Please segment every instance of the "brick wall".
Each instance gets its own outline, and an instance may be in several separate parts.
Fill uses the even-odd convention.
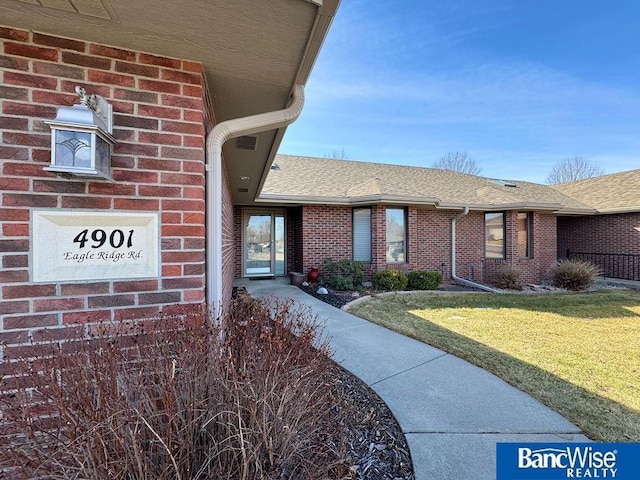
[[[382,205],[375,205],[371,207],[371,236],[372,240],[371,249],[371,263],[365,265],[365,270],[368,281],[370,280],[373,274],[378,271],[378,265],[386,264],[386,207]],[[351,258],[351,252],[349,255],[343,258]],[[336,261],[342,258],[335,258]]]
[[[352,257],[351,245],[352,241],[352,208],[343,206],[329,206],[307,205],[302,207],[302,239],[303,247],[302,272],[307,273],[312,266],[322,267],[325,258],[330,257],[335,260]]]
[[[445,211],[435,211],[419,210],[415,207],[407,207],[408,246],[406,263],[387,263],[386,250],[386,205],[373,205],[371,209],[372,249],[372,262],[365,266],[368,279],[377,271],[387,268],[396,268],[405,271],[426,269],[442,271],[442,263],[450,265],[450,220],[453,214]],[[300,247],[304,249],[304,272],[314,265],[322,266],[324,258],[329,257],[335,260],[352,259],[352,207],[304,206],[303,225],[304,241]],[[480,242],[483,237],[483,223],[480,223]]]
[[[567,249],[583,252],[640,254],[640,213],[617,214],[575,217],[558,217],[558,241],[557,245],[559,257],[565,257]]]
[[[484,260],[484,212],[471,211],[466,215],[456,220],[456,275],[460,278],[476,281],[483,282]],[[445,228],[449,232],[438,240],[444,251],[445,238],[451,243],[450,223],[453,217],[460,215],[461,210],[450,212],[437,212],[440,218],[433,220],[437,225]],[[451,274],[451,255],[449,246],[446,258],[448,278]]]
[[[299,206],[298,208],[291,208],[287,209],[286,218],[286,273],[302,270],[302,258],[301,253],[299,257],[296,254],[296,248],[299,243],[301,244],[302,237],[301,218],[302,210]],[[300,248],[300,254],[302,251]]]
[[[94,320],[153,315],[171,304],[203,302],[205,296],[205,232],[204,161],[205,133],[211,122],[201,64],[179,59],[167,58],[90,43],[0,27],[0,260],[2,264],[0,275],[0,342],[13,342],[28,335],[36,336],[38,329]],[[30,216],[34,209],[159,212],[161,217],[161,274],[159,278],[130,281],[96,279],[90,282],[33,284],[30,280]],[[117,140],[112,161],[114,183],[74,178],[61,178],[43,170],[50,162],[50,132],[44,121],[55,117],[57,107],[71,105],[76,102],[75,85],[84,86],[89,94],[96,93],[106,98],[114,107],[114,135]],[[229,241],[229,217],[227,213],[225,237]],[[225,209],[229,211],[230,194],[225,194]]]
[[[533,258],[519,259],[517,249],[517,212],[506,212],[507,222],[507,254],[504,260],[484,260],[484,212],[471,212],[457,221],[456,250],[456,272],[459,277],[480,282],[490,282],[496,271],[507,265],[515,265],[520,271],[524,282],[537,282],[548,279],[550,271],[556,261],[555,243],[556,239],[555,216],[533,212]],[[369,279],[373,273],[386,268],[396,268],[407,272],[414,270],[436,270],[444,273],[445,281],[451,279],[451,219],[461,211],[433,210],[424,210],[413,207],[407,207],[408,231],[407,263],[386,263],[386,206],[374,204],[371,208],[372,240],[372,262],[365,267]],[[324,258],[329,257],[335,260],[352,259],[352,207],[318,206],[303,206],[303,272],[315,265],[322,266]]]
[[[234,231],[235,245],[234,268],[234,272],[235,278],[240,278],[243,276],[242,265],[244,252],[242,242],[243,237],[242,233],[243,225],[243,211],[241,206],[234,206],[233,212],[234,216]]]
[[[497,272],[507,265],[515,266],[520,273],[520,278],[523,283],[537,283],[550,280],[551,272],[557,262],[556,247],[557,240],[556,219],[555,215],[538,212],[532,212],[533,217],[531,230],[532,240],[531,246],[532,254],[530,258],[520,258],[517,247],[517,235],[518,231],[516,211],[505,211],[506,259],[485,259],[484,264],[484,281],[491,282]]]
[[[234,209],[232,195],[229,185],[227,172],[224,162],[222,166],[223,180],[222,185],[223,189],[222,196],[222,274],[223,280],[222,297],[223,301],[222,310],[224,312],[228,309],[233,289],[233,283],[235,276],[235,259],[236,255],[235,234],[235,222]]]
[[[556,249],[557,241],[557,217],[552,214],[544,214],[540,212],[534,212],[533,223],[533,246],[532,246],[534,258],[537,262],[537,272],[535,269],[533,276],[537,273],[537,277],[543,280],[550,280],[553,267],[557,264],[558,257]]]
[[[636,280],[640,279],[640,229],[640,213],[625,213],[578,217],[558,217],[558,239],[557,246],[559,258],[565,258],[568,250],[574,253],[581,253],[590,255],[577,255],[579,259],[587,260],[597,265],[604,276],[609,277]],[[615,254],[613,255],[597,255],[599,254]]]

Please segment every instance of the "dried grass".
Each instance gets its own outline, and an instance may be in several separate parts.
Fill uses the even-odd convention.
[[[0,406],[3,412],[0,440],[0,478],[95,479],[202,479],[207,478],[246,479],[305,479],[346,478],[349,472],[345,442],[335,427],[340,424],[339,388],[332,376],[327,344],[314,347],[319,329],[305,312],[294,308],[290,302],[260,303],[244,297],[234,305],[231,316],[214,323],[203,310],[175,319],[161,319],[155,322],[107,324],[93,329],[92,339],[77,333],[65,340],[30,346],[8,363],[13,373],[4,378]]]

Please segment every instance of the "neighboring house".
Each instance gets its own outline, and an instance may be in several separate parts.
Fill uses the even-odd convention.
[[[558,256],[587,259],[599,266],[603,274],[608,277],[640,280],[640,169],[633,170],[553,186],[558,191],[588,205],[595,210],[595,215],[585,216],[558,216]]]
[[[16,342],[41,339],[43,329],[94,321],[149,317],[171,311],[173,306],[201,305],[205,300],[217,308],[229,304],[234,276],[233,203],[251,203],[265,179],[288,123],[295,119],[303,105],[303,90],[340,0],[235,0],[231,1],[73,0],[4,0],[0,4],[0,362]],[[113,181],[49,172],[52,140],[49,124],[60,108],[78,103],[77,86],[84,87],[87,95],[98,94],[112,105],[114,145],[110,171]]]
[[[249,205],[236,205],[236,277],[279,275],[291,271],[307,272],[313,265],[321,267],[325,258],[359,260],[365,262],[369,275],[386,268],[397,268],[407,271],[425,269],[440,271],[450,280],[454,261],[456,277],[490,283],[496,272],[508,265],[517,267],[524,282],[539,282],[548,278],[557,258],[556,218],[558,214],[593,214],[590,207],[547,186],[527,182],[495,180],[444,170],[319,158],[278,155],[256,203]],[[271,245],[274,239],[285,239],[285,247],[257,253],[253,247],[251,227],[258,219],[272,224]],[[457,234],[452,238],[452,224],[455,218]]]

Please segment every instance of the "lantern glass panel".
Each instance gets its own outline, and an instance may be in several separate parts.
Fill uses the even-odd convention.
[[[85,168],[92,168],[91,160],[92,158],[92,149],[91,145],[92,133],[62,130],[57,130],[55,144],[55,164],[58,166],[65,166]]]
[[[99,136],[96,136],[96,160],[95,169],[106,174],[110,176],[110,167],[111,145],[106,141]]]

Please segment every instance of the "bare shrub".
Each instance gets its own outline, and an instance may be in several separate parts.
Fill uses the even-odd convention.
[[[81,478],[102,479],[298,479],[343,478],[348,470],[344,445],[334,426],[340,423],[339,390],[330,373],[327,344],[315,348],[318,330],[306,313],[285,302],[262,303],[243,297],[233,306],[232,313],[219,323],[212,322],[203,310],[176,320],[162,319],[138,324],[123,322],[95,328],[91,339],[78,334],[63,341],[31,346],[9,362],[12,373],[4,378],[0,405],[3,413],[0,440],[0,477],[63,479]]]
[[[599,271],[597,266],[587,261],[575,260],[563,260],[553,269],[553,279],[554,285],[560,288],[577,291],[586,289],[592,286]]]
[[[505,266],[495,273],[494,278],[494,284],[497,288],[501,289],[516,290],[523,290],[522,284],[520,280],[520,273],[518,269],[513,266],[509,265]]]

